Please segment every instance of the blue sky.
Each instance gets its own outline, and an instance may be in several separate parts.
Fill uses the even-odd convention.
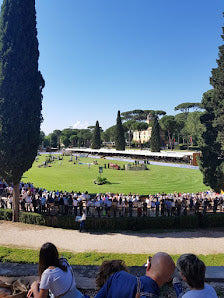
[[[224,4],[224,0],[67,0],[63,1],[55,0],[36,0],[38,34],[40,55],[39,67],[46,82],[46,86],[43,93],[43,113],[44,121],[41,128],[47,134],[55,129],[61,129],[73,126],[83,128],[89,125],[95,125],[96,119],[104,129],[115,124],[118,109],[122,112],[134,109],[163,109],[169,114],[174,114],[174,107],[180,103],[188,101],[200,101],[203,93],[211,88],[209,81],[212,68],[216,67],[216,60],[218,56],[218,48],[223,42],[220,36],[222,33]]]

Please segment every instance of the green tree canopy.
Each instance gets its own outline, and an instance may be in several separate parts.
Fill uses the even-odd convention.
[[[190,113],[189,114],[185,126],[188,133],[192,139],[194,145],[201,145],[202,143],[202,135],[204,128],[204,127],[201,123],[200,118],[202,114],[202,112],[197,111]]]
[[[192,109],[193,107],[194,110],[201,109],[203,108],[201,103],[197,103],[185,102],[186,103],[182,103],[175,107],[174,109],[175,111],[179,110],[183,113],[184,113],[187,118],[188,113],[189,115],[190,109]]]
[[[54,132],[50,134],[50,144],[51,148],[57,148],[58,146],[58,135]]]
[[[161,118],[159,123],[161,127],[161,129],[167,132],[169,143],[170,148],[173,149],[173,144],[175,135],[176,125],[175,117],[171,115],[165,115],[165,116]]]
[[[115,137],[116,125],[115,125],[113,126],[112,126],[105,130],[102,134],[103,141],[108,142],[115,142]]]
[[[69,138],[70,143],[73,147],[77,145],[77,143],[78,139],[77,134],[72,134]]]
[[[162,110],[140,110],[136,109],[136,110],[129,111],[121,113],[123,121],[124,120],[126,120],[127,121],[123,123],[123,126],[126,127],[129,132],[128,131],[129,143],[129,147],[131,143],[132,133],[133,130],[145,130],[148,128],[148,124],[146,122],[142,122],[142,121],[146,121],[149,116],[151,120],[154,117],[158,117],[166,114],[166,112]],[[151,122],[149,125],[151,126]]]
[[[166,115],[166,112],[161,110],[140,110],[136,109],[136,110],[129,111],[121,113],[123,121],[124,120],[129,120],[142,121],[146,121],[147,117],[149,114],[154,116],[155,115],[159,116]]]
[[[62,134],[61,137],[61,142],[63,143],[64,147],[68,148],[67,147],[71,144],[70,138],[71,136],[64,134]]]

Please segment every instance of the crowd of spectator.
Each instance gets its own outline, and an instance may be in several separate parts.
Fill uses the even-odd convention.
[[[130,193],[126,195],[121,193],[119,194],[107,193],[103,194],[99,193],[94,195],[87,192],[82,192],[50,191],[40,188],[36,188],[30,183],[20,183],[20,208],[22,211],[39,213],[66,215],[82,216],[82,211],[85,210],[87,216],[96,217],[100,217],[104,216],[109,217],[156,216],[177,216],[190,214],[200,212],[204,214],[208,212],[222,212],[224,208],[224,195],[209,191],[197,193],[174,193],[170,194],[160,193],[154,195],[142,196],[134,193]],[[12,208],[13,200],[13,187],[5,184],[0,181],[0,208]]]
[[[190,254],[185,254],[180,256],[177,261],[177,269],[175,272],[175,264],[171,256],[164,252],[158,252],[152,257],[148,257],[145,267],[145,275],[137,277],[129,273],[129,270],[124,261],[120,260],[116,260],[104,261],[100,267],[96,279],[96,287],[98,292],[94,298],[144,298],[149,297],[158,298],[160,295],[160,289],[164,284],[173,282],[176,297],[207,298],[216,298],[218,297],[213,287],[205,283],[205,273],[206,269],[205,265],[196,255]],[[66,259],[60,258],[57,249],[53,243],[46,243],[42,245],[39,256],[39,279],[32,284],[27,296],[28,298],[32,297],[37,298],[47,298],[50,292],[50,297],[79,298],[90,298],[82,293],[77,289],[73,271]],[[183,281],[188,285],[188,291],[183,291]]]

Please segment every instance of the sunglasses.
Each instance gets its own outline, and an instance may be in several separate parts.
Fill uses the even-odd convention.
[[[152,258],[150,255],[147,259],[146,263],[144,265],[146,268],[150,262]]]

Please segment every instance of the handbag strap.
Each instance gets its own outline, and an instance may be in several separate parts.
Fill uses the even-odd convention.
[[[73,284],[74,278],[73,270],[72,269],[70,265],[67,260],[68,259],[62,258],[60,259],[62,260],[66,263],[67,267],[67,269],[68,267],[70,271],[72,276],[71,284],[67,291],[60,295],[54,298],[59,298],[65,296],[70,290]]]
[[[147,292],[141,292],[141,282],[139,277],[137,277],[137,292],[135,298],[140,298],[142,296],[154,298],[158,298],[158,296],[156,294]]]
[[[141,294],[140,295],[141,286],[141,282],[139,277],[137,277],[137,290],[135,298],[140,298]]]

